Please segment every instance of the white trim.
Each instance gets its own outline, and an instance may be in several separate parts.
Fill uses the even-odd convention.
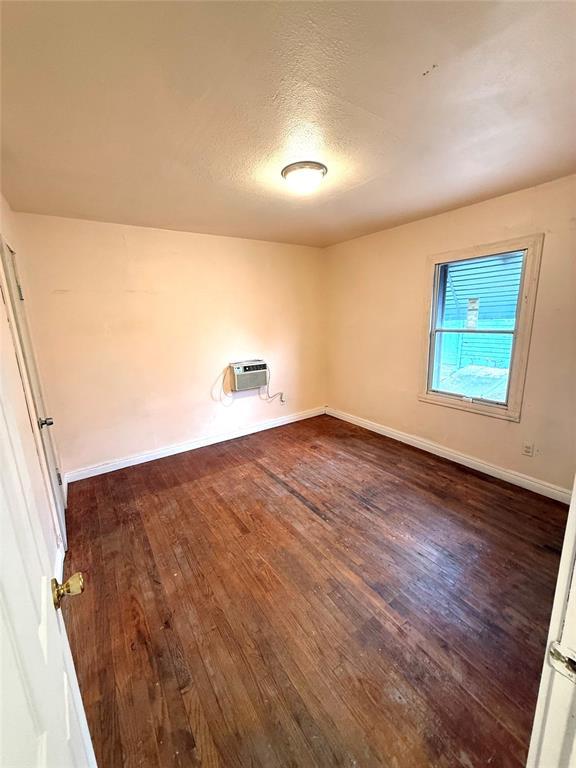
[[[318,407],[309,410],[276,418],[217,434],[204,436],[180,443],[133,455],[97,465],[81,468],[64,474],[63,479],[67,488],[68,483],[199,448],[317,416],[326,414],[448,459],[486,474],[511,483],[545,496],[569,504],[571,496],[570,490],[515,471],[506,469],[456,451],[429,440],[393,429],[369,420],[329,407]]]
[[[62,638],[64,663],[66,670],[75,677],[73,680],[65,673],[68,678],[69,689],[72,696],[72,701],[75,712],[84,750],[85,760],[82,764],[86,768],[98,768],[86,716],[86,712],[77,680],[76,669],[69,644],[69,640],[64,619],[61,611],[57,611],[57,618],[59,630]],[[62,577],[57,580],[62,581]]]
[[[96,465],[73,470],[64,474],[63,480],[67,487],[69,483],[142,463],[188,451],[284,425],[324,414],[326,410],[323,405],[312,409],[240,427],[221,433],[194,438],[188,441],[159,448]]]
[[[53,576],[60,582],[62,582],[64,569],[65,551],[63,546],[61,542],[56,552],[54,565]]]
[[[544,481],[515,471],[503,468],[448,448],[432,441],[387,427],[369,420],[327,407],[326,414],[348,422],[453,461],[486,474],[519,486],[548,497],[569,504],[571,496],[571,490]]]
[[[56,546],[59,546],[59,542],[66,539],[65,522],[65,510],[60,508],[54,488],[51,475],[54,467],[49,464],[46,450],[37,420],[38,414],[36,401],[32,384],[30,362],[34,361],[32,348],[28,349],[29,357],[28,363],[24,345],[23,327],[28,334],[24,313],[18,323],[17,312],[25,312],[20,306],[21,302],[14,297],[15,268],[12,259],[6,259],[7,254],[12,256],[16,254],[0,233],[0,286],[6,286],[3,295],[5,308],[11,332],[13,346],[17,360],[24,394],[29,412],[31,426],[40,467],[45,486],[55,532]],[[41,391],[37,371],[35,371],[36,381],[39,393]],[[31,344],[29,336],[26,343]]]
[[[423,402],[453,408],[491,417],[516,422],[520,422],[520,412],[511,412],[509,408],[504,404],[497,403],[491,404],[485,401],[477,400],[466,400],[464,397],[430,390],[424,394],[420,393],[417,398]]]
[[[541,768],[545,766],[569,765],[570,755],[566,756],[567,763],[561,758],[572,741],[569,735],[573,728],[568,723],[574,716],[573,684],[557,673],[550,661],[549,650],[551,642],[558,641],[564,643],[566,630],[573,632],[576,625],[575,612],[570,610],[570,599],[574,599],[576,549],[576,482],[573,500],[569,510],[559,568],[544,661],[526,768]]]
[[[64,501],[65,508],[67,507],[68,485],[67,475],[63,474],[61,470],[59,470],[61,475],[62,481],[62,490]]]
[[[527,236],[435,255],[428,259],[429,280],[426,286],[425,306],[429,306],[425,321],[423,340],[424,347],[421,359],[421,389],[418,395],[420,401],[449,407],[516,422],[520,422],[523,396],[528,364],[528,357],[536,302],[539,274],[545,234],[539,233]],[[507,404],[494,404],[481,400],[468,400],[458,395],[430,390],[430,370],[433,358],[433,334],[432,330],[437,306],[438,286],[437,269],[440,264],[469,260],[514,251],[526,251],[519,296],[512,354]]]

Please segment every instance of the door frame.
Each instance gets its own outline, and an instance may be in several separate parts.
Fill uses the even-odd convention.
[[[76,768],[97,768],[93,747],[62,612],[54,607],[50,577],[53,573],[54,544],[58,544],[50,490],[42,460],[43,450],[38,441],[38,426],[30,409],[30,393],[19,356],[3,272],[0,268],[1,379],[0,404],[0,493],[1,527],[8,534],[0,539],[2,550],[0,610],[2,661],[9,663],[13,674],[7,678],[6,690],[1,691],[7,702],[2,709],[2,727],[10,728],[11,742],[0,739],[0,761],[6,756],[4,751],[10,749],[10,757],[18,759],[18,744],[33,745],[25,751],[26,765],[43,766],[72,765]]]
[[[55,561],[52,565],[54,576],[60,580],[63,573],[64,558],[67,546],[64,511],[64,498],[62,494],[62,511],[55,496],[49,465],[38,421],[39,416],[36,404],[31,382],[24,344],[28,344],[28,357],[35,366],[35,358],[30,339],[24,340],[14,304],[17,290],[16,277],[12,270],[6,268],[6,258],[12,259],[15,252],[0,233],[0,286],[2,286],[11,334],[21,378],[37,454],[50,506],[50,510],[57,539],[57,550]],[[18,308],[22,313],[27,330],[27,322],[25,312]],[[38,386],[41,390],[39,379]]]
[[[576,478],[575,480],[564,537],[541,679],[526,768],[567,768],[574,745],[576,716],[576,681],[563,676],[553,664],[550,652],[552,643],[558,642],[576,653]]]

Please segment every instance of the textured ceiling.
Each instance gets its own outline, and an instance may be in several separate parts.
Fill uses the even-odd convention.
[[[576,169],[576,7],[575,3],[409,2],[231,3],[217,2],[3,2],[3,191],[15,210],[174,229],[318,245],[329,244],[571,173]],[[319,193],[302,199],[289,192],[279,173],[285,164],[304,159],[320,160],[330,168]]]

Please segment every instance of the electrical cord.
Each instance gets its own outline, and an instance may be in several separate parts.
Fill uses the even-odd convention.
[[[273,401],[275,398],[279,397],[282,404],[286,403],[285,395],[284,392],[280,391],[271,396],[270,391],[270,384],[271,372],[269,364],[267,367],[266,399],[269,402]]]

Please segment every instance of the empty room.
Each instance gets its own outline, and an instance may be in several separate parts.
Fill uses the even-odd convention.
[[[576,503],[571,504],[576,466],[576,1],[341,1],[6,0],[1,7],[0,430],[0,768],[576,768]]]

